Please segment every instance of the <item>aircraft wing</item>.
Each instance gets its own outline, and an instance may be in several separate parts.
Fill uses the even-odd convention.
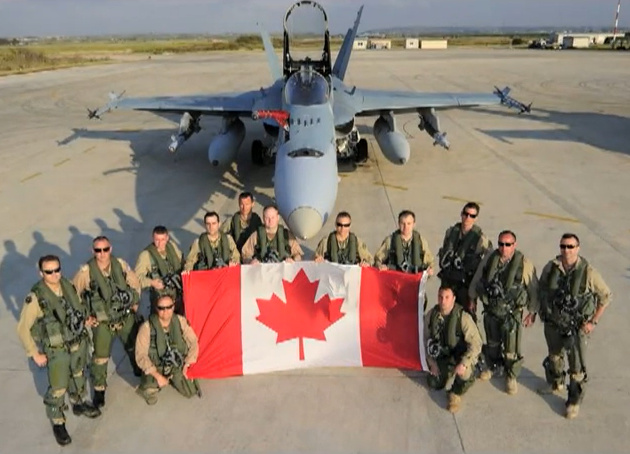
[[[280,93],[272,87],[265,89],[231,93],[208,94],[177,96],[164,96],[133,98],[123,98],[119,95],[110,94],[110,102],[105,106],[90,113],[90,117],[98,117],[107,112],[114,109],[144,111],[156,113],[177,113],[182,114],[186,112],[207,115],[223,116],[228,115],[251,116],[254,110],[263,109],[281,109]]]
[[[499,95],[491,93],[431,93],[377,90],[361,90],[357,89],[353,96],[356,100],[355,108],[357,109],[356,116],[371,116],[390,111],[400,114],[407,113],[414,113],[423,108],[446,109],[479,106],[497,105],[502,104],[502,99]]]

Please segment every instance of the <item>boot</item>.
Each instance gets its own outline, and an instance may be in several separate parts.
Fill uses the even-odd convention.
[[[566,409],[566,413],[565,417],[568,419],[573,419],[577,417],[579,412],[579,405],[568,405]]]
[[[508,377],[506,381],[506,390],[507,394],[512,395],[516,394],[518,387],[516,378],[512,377]]]
[[[493,374],[492,370],[488,369],[486,369],[482,371],[479,376],[479,379],[483,381],[487,381],[491,379]]]
[[[92,404],[85,402],[78,402],[72,406],[73,413],[78,416],[83,415],[91,419],[96,418],[101,415],[101,412],[98,407],[97,407]]]
[[[95,389],[93,400],[92,399],[93,404],[97,409],[101,407],[104,407],[105,403],[105,391],[96,391]]]
[[[448,395],[448,411],[452,413],[456,413],[459,409],[461,402],[461,397],[458,395],[451,392],[449,392]]]
[[[555,385],[546,384],[546,385],[538,389],[537,390],[538,393],[543,395],[550,394],[554,394],[558,395],[562,393],[564,390],[564,385],[559,385],[553,384]]]
[[[70,444],[72,440],[67,431],[64,423],[60,424],[53,424],[53,432],[56,440],[58,444],[62,446]]]

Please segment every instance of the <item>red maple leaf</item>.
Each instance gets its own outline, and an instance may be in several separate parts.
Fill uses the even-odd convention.
[[[307,338],[326,341],[324,331],[345,315],[341,310],[343,298],[330,299],[328,295],[324,295],[316,302],[314,301],[319,281],[310,282],[302,268],[292,282],[282,280],[287,302],[283,302],[274,292],[270,300],[256,299],[261,314],[255,319],[277,333],[277,343],[297,338],[299,339],[299,361],[305,360],[303,339]]]

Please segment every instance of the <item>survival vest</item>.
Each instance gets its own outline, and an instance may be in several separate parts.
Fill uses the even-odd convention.
[[[58,297],[41,279],[31,289],[37,298],[43,317],[36,322],[31,329],[31,333],[36,342],[42,342],[43,349],[69,347],[79,342],[87,333],[85,322],[87,315],[87,307],[81,301],[72,282],[62,277],[60,283],[63,297]]]
[[[180,320],[176,313],[173,315],[167,332],[165,332],[160,322],[158,315],[154,314],[149,316],[148,322],[150,329],[150,339],[148,355],[150,359],[162,375],[168,376],[175,369],[182,368],[189,349],[187,344],[184,338]]]
[[[251,235],[255,231],[263,224],[258,214],[252,211],[247,228],[243,229],[241,223],[240,212],[236,212],[232,217],[232,223],[230,233],[235,241],[238,250],[240,251],[247,240]]]
[[[557,263],[553,262],[547,279],[544,285],[548,292],[541,300],[542,310],[544,314],[544,320],[556,325],[562,330],[567,332],[580,327],[582,323],[592,317],[596,309],[596,299],[594,294],[586,290],[588,278],[588,263],[585,258],[580,257],[578,262],[568,274],[564,274]]]
[[[223,267],[228,265],[230,260],[229,240],[227,234],[220,232],[219,235],[219,243],[217,248],[212,247],[207,233],[202,233],[199,237],[199,251],[197,260],[193,267],[193,270],[206,270]]]
[[[445,238],[443,246],[439,252],[440,270],[438,277],[449,281],[453,283],[463,283],[471,280],[481,260],[481,256],[476,254],[476,249],[482,236],[482,231],[480,227],[475,225],[460,239],[461,226],[461,222],[454,225],[450,230],[450,234]]]
[[[153,243],[147,246],[145,249],[150,255],[152,267],[152,272],[157,272],[160,278],[167,275],[181,272],[182,268],[182,261],[178,258],[174,248],[170,241],[166,245],[166,260],[162,257]]]
[[[427,346],[430,355],[436,359],[445,359],[457,363],[465,353],[467,348],[461,324],[463,309],[463,305],[455,304],[451,312],[444,318],[440,313],[439,307],[435,306],[430,313],[429,328],[429,338]]]
[[[424,262],[424,253],[420,234],[415,229],[409,247],[404,247],[401,235],[400,230],[396,230],[392,235],[389,249],[388,268],[409,273],[416,273],[426,269]]]
[[[342,249],[340,249],[335,232],[331,232],[328,237],[326,252],[323,257],[330,262],[342,264],[356,264],[360,262],[360,258],[358,252],[358,241],[356,235],[351,232],[347,240],[346,246]]]
[[[288,229],[282,226],[278,226],[278,229],[273,239],[269,242],[264,226],[262,226],[257,228],[257,243],[254,257],[261,262],[281,262],[292,255],[289,243],[289,233]]]
[[[500,258],[500,254],[498,250],[494,250],[491,254],[487,262],[482,271],[482,275],[478,285],[477,291],[484,305],[485,310],[499,318],[505,318],[511,311],[520,310],[525,307],[528,301],[528,295],[523,281],[524,256],[520,251],[516,250],[512,258],[507,266],[501,268]]]
[[[126,275],[118,259],[112,254],[110,264],[110,275],[106,278],[99,268],[94,258],[90,259],[88,263],[90,279],[90,285],[85,294],[90,309],[90,313],[94,315],[99,322],[118,323],[131,312],[131,307],[137,304],[140,299],[140,295],[126,283]]]

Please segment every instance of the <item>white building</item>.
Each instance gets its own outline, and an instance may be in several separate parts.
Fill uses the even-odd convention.
[[[368,48],[371,49],[391,49],[391,40],[383,39],[370,39],[368,44]]]
[[[355,39],[353,43],[353,49],[365,50],[367,48],[368,40],[366,39]]]
[[[592,44],[592,39],[587,36],[566,36],[563,38],[562,47],[565,49],[587,48]]]
[[[427,40],[421,40],[419,44],[419,48],[422,49],[447,49],[447,40],[442,40],[431,39]]]
[[[418,49],[419,47],[419,40],[416,38],[407,38],[405,41],[405,49]]]

